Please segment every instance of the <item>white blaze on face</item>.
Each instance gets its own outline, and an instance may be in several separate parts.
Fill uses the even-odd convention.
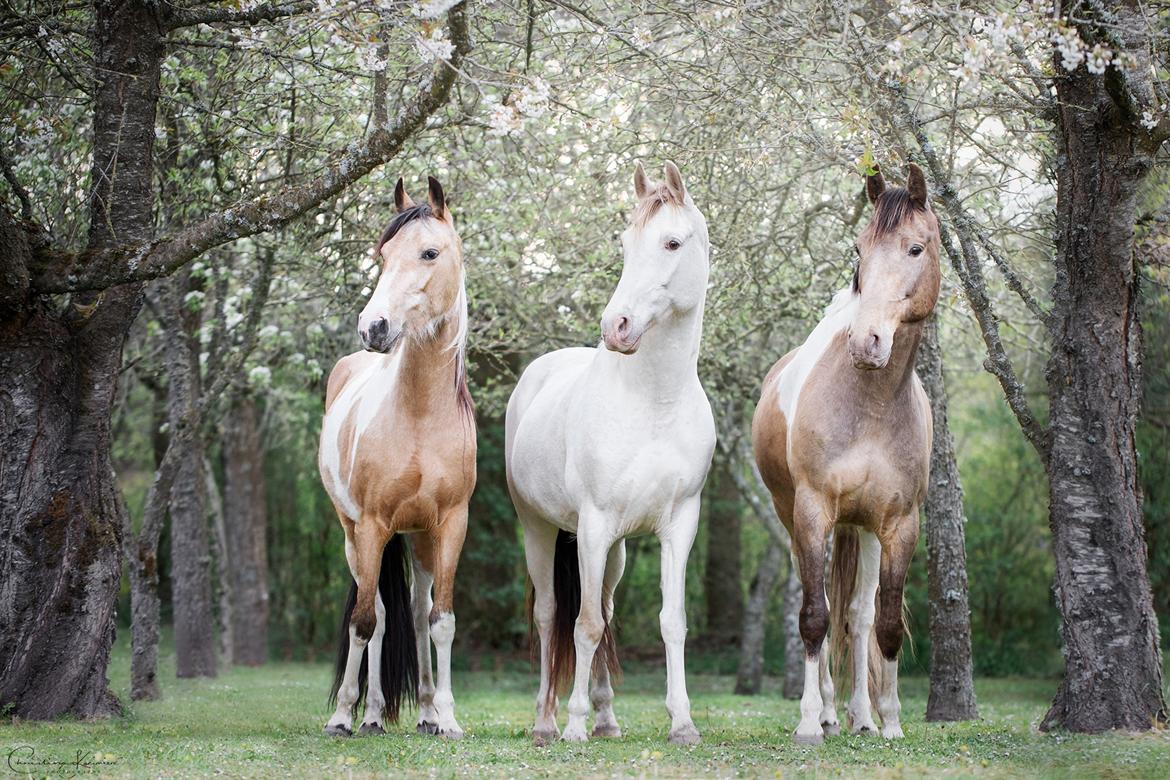
[[[860,297],[852,292],[850,287],[837,292],[821,320],[781,372],[777,386],[779,404],[786,421],[790,444],[800,394],[809,375],[836,336],[849,327],[855,316],[859,305]]]
[[[320,451],[321,468],[326,477],[326,489],[347,517],[357,523],[361,517],[361,508],[351,487],[359,444],[363,434],[370,426],[397,384],[403,351],[401,345],[389,354],[371,359],[368,365],[349,381],[330,407],[323,421]],[[342,452],[342,435],[351,428],[353,433],[348,451]],[[349,475],[347,479],[342,478],[343,471]]]

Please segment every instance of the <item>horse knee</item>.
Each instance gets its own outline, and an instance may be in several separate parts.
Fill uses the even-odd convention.
[[[687,632],[687,628],[685,619],[685,615],[680,615],[676,612],[664,610],[660,614],[660,629],[664,642],[669,643],[684,642]]]
[[[455,617],[453,613],[446,612],[436,615],[432,615],[430,623],[430,634],[433,641],[438,645],[450,645],[453,641],[455,630]]]
[[[884,658],[889,661],[895,660],[900,650],[904,636],[904,630],[900,610],[889,608],[883,609],[877,620],[876,633],[877,642]]]
[[[585,642],[591,645],[595,646],[600,643],[604,632],[605,624],[598,616],[588,615],[582,612],[576,622],[574,634],[574,640],[577,642]]]
[[[819,653],[829,625],[829,610],[823,599],[805,599],[800,614],[799,624],[800,632],[808,656],[814,656]]]

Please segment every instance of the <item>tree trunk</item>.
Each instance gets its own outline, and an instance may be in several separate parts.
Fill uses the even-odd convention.
[[[101,717],[118,710],[118,702],[108,689],[106,670],[114,635],[124,509],[119,499],[109,456],[110,417],[126,334],[141,305],[140,285],[127,285],[96,294],[75,294],[64,308],[26,289],[6,290],[0,338],[0,626],[0,709],[26,718]],[[90,184],[90,221],[87,249],[94,252],[149,239],[152,225],[152,162],[159,67],[164,53],[157,5],[138,1],[115,4],[95,3],[93,161]],[[3,277],[23,285],[26,278],[12,269],[27,268],[31,250],[5,215],[0,261]]]
[[[741,695],[754,695],[760,693],[764,667],[764,649],[768,606],[778,578],[785,551],[779,543],[770,539],[750,589],[750,593],[744,613],[740,658],[735,688],[735,693]]]
[[[931,402],[933,418],[933,435],[929,487],[925,507],[928,562],[929,622],[931,644],[930,686],[926,714],[927,721],[958,721],[978,718],[973,682],[970,616],[966,567],[963,495],[948,419],[948,409],[937,317],[932,317],[926,324],[919,351],[917,370]]]
[[[785,699],[799,699],[803,693],[805,652],[799,629],[799,617],[803,596],[803,591],[798,569],[794,562],[790,557],[783,592],[783,617],[785,640],[783,695]]]
[[[197,434],[179,439],[173,437],[171,445],[180,447],[179,463],[170,492],[169,515],[171,523],[171,582],[177,677],[216,676],[216,654],[205,485],[203,438]],[[164,349],[169,384],[168,397],[168,419],[172,432],[177,431],[199,405],[200,377],[198,333],[199,315],[185,306],[184,299],[190,288],[189,273],[183,271],[169,281],[166,310],[176,318]]]
[[[1157,146],[1132,115],[1127,99],[1118,96],[1130,78],[1112,66],[1104,77],[1091,74],[1083,67],[1058,78],[1057,238],[1053,349],[1047,368],[1052,436],[1047,466],[1050,483],[1050,521],[1056,565],[1055,594],[1061,612],[1066,673],[1042,727],[1094,733],[1109,729],[1149,729],[1166,718],[1157,623],[1150,591],[1135,438],[1140,398],[1141,344],[1133,232],[1139,186],[1152,165]],[[1141,21],[1119,8],[1121,28],[1135,51],[1141,53]],[[1095,12],[1074,2],[1063,10],[1092,18]],[[1144,78],[1148,68],[1134,67],[1132,78]]]
[[[229,555],[228,550],[229,546],[222,495],[210,459],[205,459],[203,466],[208,511],[211,527],[215,561],[217,610],[219,638],[219,657],[224,667],[231,667],[235,662],[235,654],[233,596]]]
[[[225,478],[224,505],[232,604],[233,659],[236,664],[259,665],[266,662],[268,653],[268,617],[269,607],[267,543],[267,501],[262,440],[256,399],[245,392],[234,401],[224,428],[223,454]]]
[[[709,504],[707,519],[707,555],[704,579],[707,617],[705,638],[713,645],[721,646],[738,644],[744,624],[744,597],[741,585],[741,519],[739,510],[741,499],[738,488],[723,464],[714,471],[714,498]]]

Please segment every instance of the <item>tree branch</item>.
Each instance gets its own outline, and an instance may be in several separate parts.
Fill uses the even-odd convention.
[[[318,178],[303,184],[287,184],[271,194],[262,195],[227,208],[173,234],[141,245],[74,254],[40,251],[32,287],[39,293],[58,293],[83,290],[96,290],[163,277],[215,246],[282,226],[346,189],[374,169],[396,156],[407,142],[448,99],[460,64],[472,47],[465,15],[467,3],[461,3],[448,11],[448,28],[455,48],[450,60],[440,64],[430,86],[387,128],[378,128],[335,158]]]
[[[944,249],[959,279],[966,298],[978,322],[987,351],[984,368],[996,377],[1004,393],[1006,400],[1025,436],[1035,449],[1043,462],[1047,463],[1050,447],[1050,431],[1040,423],[1028,404],[1025,387],[1017,376],[1000,336],[999,321],[988,293],[976,246],[983,241],[973,219],[965,208],[921,122],[912,109],[901,84],[885,80],[878,85],[888,97],[893,110],[895,123],[904,126],[914,137],[934,183],[937,196],[950,216],[958,239],[957,250],[953,238],[940,219],[940,235]],[[1051,319],[1045,314],[1040,315],[1046,326]]]
[[[269,21],[290,16],[308,11],[314,7],[314,3],[307,0],[297,2],[277,3],[265,3],[254,8],[245,10],[230,7],[218,8],[180,8],[171,10],[164,19],[165,29],[169,32],[178,29],[203,24],[226,24],[236,26],[256,24],[263,21]]]

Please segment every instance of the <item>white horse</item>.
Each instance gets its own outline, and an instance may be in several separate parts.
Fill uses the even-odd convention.
[[[556,738],[556,686],[561,677],[573,676],[565,741],[585,741],[591,669],[594,676],[595,736],[621,736],[612,707],[611,673],[617,666],[608,626],[614,591],[625,566],[624,538],[653,532],[660,539],[663,601],[660,624],[667,655],[667,710],[672,720],[670,742],[693,745],[701,739],[691,716],[684,674],[685,609],[685,566],[697,530],[701,492],[716,442],[712,411],[696,372],[709,267],[709,238],[705,220],[688,195],[677,167],[667,162],[662,185],[650,181],[639,163],[635,172],[636,207],[633,224],[621,235],[625,261],[620,282],[601,319],[604,347],[564,349],[540,357],[526,369],[510,399],[506,419],[506,462],[510,491],[524,530],[527,566],[535,588],[533,614],[541,645],[541,676],[533,741],[540,745]],[[600,643],[602,663],[594,664]]]

